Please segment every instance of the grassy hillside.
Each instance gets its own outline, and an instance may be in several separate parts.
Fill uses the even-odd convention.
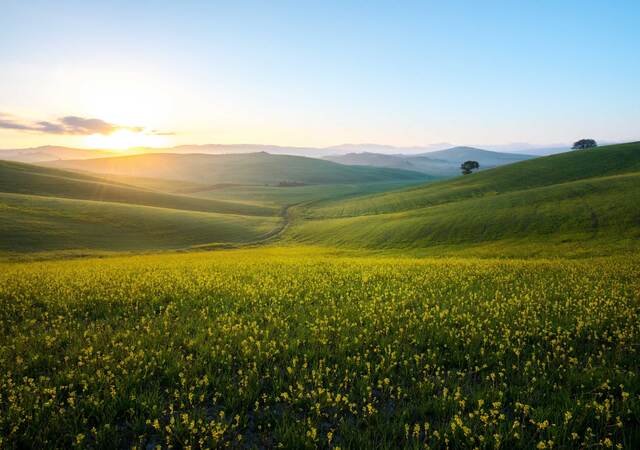
[[[403,188],[421,182],[413,180],[411,181],[399,181],[352,184],[334,184],[295,186],[286,187],[241,185],[221,185],[214,189],[200,190],[192,193],[193,196],[262,205],[276,207],[323,200],[328,199],[342,199]]]
[[[139,177],[120,175],[101,174],[99,178],[104,181],[112,183],[124,184],[138,188],[168,193],[181,194],[206,190],[210,186],[205,184],[185,181],[147,177]],[[89,171],[84,173],[90,174]]]
[[[172,195],[138,188],[118,182],[110,181],[93,176],[67,171],[13,162],[0,161],[0,192],[47,196],[122,203],[196,211],[234,214],[270,216],[278,214],[278,209],[273,207],[250,205],[222,200],[202,199],[179,195]]]
[[[404,211],[466,199],[487,196],[584,179],[592,177],[605,176],[640,171],[640,142],[569,152],[520,162],[450,180],[435,182],[401,191],[396,191],[360,198],[352,201],[326,202],[314,209],[311,214],[316,217],[329,217],[352,216]]]
[[[435,245],[467,245],[506,239],[516,240],[522,242],[543,242],[551,237],[560,242],[595,240],[613,243],[640,239],[640,173],[603,177],[493,196],[452,202],[403,212],[360,216],[356,217],[309,220],[297,220],[289,230],[289,238],[297,242],[318,243],[333,246],[380,248],[423,248]],[[550,246],[554,243],[547,241]]]
[[[399,191],[339,202],[332,201],[321,207],[298,211],[286,237],[291,241],[345,247],[422,249],[437,246],[468,246],[499,241],[513,241],[513,254],[524,244],[542,244],[547,255],[554,254],[554,244],[585,243],[614,248],[616,252],[630,251],[640,245],[640,144],[634,143],[547,157],[499,168],[458,179],[403,191]]]
[[[361,183],[368,182],[411,180],[424,180],[429,178],[425,174],[395,169],[347,166],[312,158],[283,155],[273,155],[261,152],[260,153],[223,155],[191,154],[151,154],[87,160],[58,161],[47,164],[53,167],[87,171],[96,173],[158,178],[162,178],[208,184],[226,183],[243,184],[263,184],[276,185],[282,182],[292,182],[308,184]]]
[[[287,205],[327,198],[337,198],[381,191],[406,186],[409,181],[392,181],[375,183],[311,185],[289,187],[220,185],[214,189],[207,185],[190,182],[112,175],[98,176],[20,163],[0,161],[0,207],[3,214],[0,220],[0,252],[43,252],[55,250],[98,250],[103,251],[177,249],[195,245],[248,243],[267,237],[279,231],[283,225],[282,211]],[[189,195],[173,195],[149,189],[137,188],[124,182],[139,184],[151,188],[197,191]]]
[[[278,227],[282,219],[274,217],[245,216],[187,211],[113,203],[0,193],[0,252],[25,252],[82,249],[113,251],[136,250],[175,249],[208,243],[236,243],[256,240]]]

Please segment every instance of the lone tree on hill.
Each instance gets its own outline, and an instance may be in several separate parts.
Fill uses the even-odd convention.
[[[590,148],[597,147],[597,143],[595,140],[591,139],[582,139],[580,140],[575,142],[573,145],[572,149],[576,150],[577,149],[586,149]]]
[[[460,168],[462,172],[463,175],[467,175],[472,173],[474,169],[479,169],[480,165],[477,161],[465,161],[465,162],[461,164]]]

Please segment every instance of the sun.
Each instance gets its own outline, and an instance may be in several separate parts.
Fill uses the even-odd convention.
[[[85,144],[90,148],[122,151],[136,147],[160,147],[166,144],[166,139],[162,136],[146,134],[143,132],[136,132],[129,130],[121,129],[109,135],[97,134],[90,135],[85,138]]]

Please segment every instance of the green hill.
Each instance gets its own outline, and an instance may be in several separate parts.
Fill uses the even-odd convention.
[[[192,182],[116,175],[96,175],[14,162],[0,161],[0,209],[2,216],[0,223],[0,252],[26,252],[60,250],[107,251],[177,249],[200,245],[249,243],[263,239],[281,231],[283,206],[321,198],[335,198],[396,188],[418,180],[347,184],[310,185],[287,187],[252,185],[220,185],[216,187]],[[194,194],[186,195],[170,194],[156,189],[195,190]]]
[[[135,187],[122,183],[84,174],[14,162],[0,161],[0,252],[36,252],[57,250],[106,251],[177,249],[197,245],[227,243],[244,243],[258,240],[279,229],[282,222],[280,207],[169,194]]]
[[[325,202],[312,211],[312,215],[318,217],[336,217],[404,211],[466,199],[545,186],[599,176],[606,176],[640,171],[640,143],[628,143],[565,153],[532,159],[453,179],[423,185],[400,191],[392,191],[351,201]]]
[[[297,242],[349,247],[427,249],[436,246],[468,246],[505,241],[515,242],[514,253],[519,245],[543,243],[548,253],[553,254],[553,244],[569,244],[613,246],[618,252],[634,248],[640,243],[640,142],[573,152],[522,162],[455,179],[401,191],[389,192],[351,200],[325,202],[314,208],[297,211],[293,225],[288,230],[288,239]]]
[[[149,154],[85,160],[70,160],[45,163],[49,166],[105,174],[160,178],[209,184],[221,183],[275,185],[285,182],[312,184],[356,183],[430,179],[425,175],[420,173],[396,169],[348,166],[313,158],[285,155],[276,155],[261,153],[217,155],[203,154]]]
[[[245,216],[199,212],[114,203],[3,193],[0,194],[0,252],[26,252],[60,250],[97,250],[110,251],[176,249],[207,243],[237,243],[256,240],[277,228],[281,220],[276,217]]]
[[[110,181],[90,175],[14,162],[0,161],[0,192],[80,199],[108,202],[114,202],[174,209],[229,214],[268,216],[277,215],[279,210],[273,207],[252,205],[238,202],[232,202],[221,200],[196,198],[180,195],[173,195],[146,189],[137,188],[123,183]]]

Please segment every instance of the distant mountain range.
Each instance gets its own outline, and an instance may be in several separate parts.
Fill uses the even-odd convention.
[[[0,160],[4,160],[29,163],[35,163],[49,161],[75,159],[88,159],[102,157],[115,156],[117,153],[104,150],[81,149],[57,146],[41,146],[41,147],[17,149],[0,150]]]
[[[73,159],[89,159],[99,157],[120,156],[124,154],[175,153],[231,154],[265,152],[276,155],[290,155],[320,158],[328,156],[335,156],[362,153],[368,153],[384,155],[419,155],[437,159],[433,152],[455,148],[462,148],[448,143],[439,143],[425,146],[399,147],[387,145],[373,144],[346,144],[328,147],[302,147],[250,144],[219,144],[185,145],[163,148],[142,147],[119,151],[87,149],[56,146],[45,146],[30,148],[0,150],[0,160],[6,160],[31,163]],[[476,146],[471,148],[480,148],[500,153],[508,152],[513,154],[544,155],[565,151],[570,148],[560,146],[547,148],[532,146],[528,144],[510,144],[501,146]]]
[[[435,151],[414,155],[398,154],[392,155],[366,152],[341,155],[328,156],[323,159],[343,164],[394,168],[421,172],[433,176],[439,176],[444,177],[457,175],[460,171],[459,167],[462,162],[469,160],[477,161],[480,165],[481,170],[528,159],[536,157],[531,155],[495,152],[469,147],[454,147],[448,149]]]

